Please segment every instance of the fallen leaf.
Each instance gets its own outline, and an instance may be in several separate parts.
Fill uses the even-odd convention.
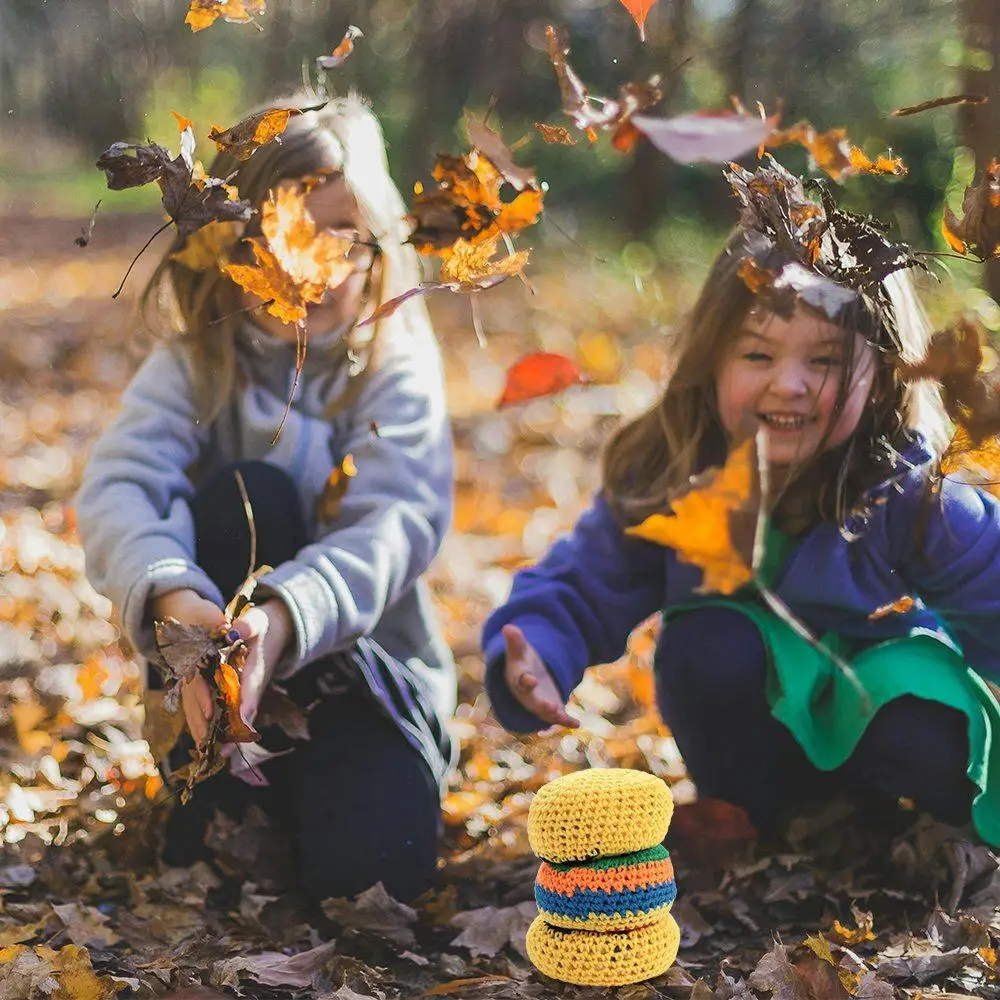
[[[539,912],[533,899],[513,906],[498,908],[489,906],[456,914],[451,921],[452,925],[462,928],[462,932],[450,942],[453,946],[466,948],[474,956],[494,957],[508,944],[523,957],[527,958],[526,937],[528,928]]]
[[[120,940],[120,935],[107,926],[108,918],[94,907],[79,903],[53,904],[52,910],[65,926],[67,935],[73,944],[82,947],[108,948]]]
[[[457,979],[442,983],[428,989],[421,993],[421,997],[447,996],[470,987],[485,985],[491,983],[510,982],[512,977],[493,974],[484,976]]]
[[[640,40],[645,42],[645,22],[649,12],[658,0],[621,0],[622,4],[630,14],[635,22],[639,32]]]
[[[318,69],[329,70],[340,67],[354,51],[354,41],[364,36],[361,29],[353,25],[349,25],[343,37],[331,54],[318,57],[315,61]]]
[[[322,901],[322,910],[328,918],[346,927],[375,933],[406,947],[412,946],[416,940],[411,925],[417,921],[417,911],[391,897],[382,883],[378,883],[357,896],[354,902],[341,898],[333,898]]]
[[[194,33],[211,26],[219,18],[232,23],[248,23],[265,13],[266,0],[191,0],[185,21]]]
[[[505,387],[497,405],[499,409],[532,399],[554,394],[574,384],[584,384],[586,380],[574,361],[560,354],[544,352],[538,352],[522,357],[508,369]]]
[[[773,1000],[812,1000],[808,985],[790,961],[786,947],[776,943],[771,951],[763,956],[747,980],[749,985],[754,989],[771,994]]]
[[[628,534],[675,549],[680,560],[703,569],[703,580],[697,592],[731,594],[753,580],[753,547],[740,551],[734,543],[732,515],[746,511],[754,502],[757,477],[755,440],[750,438],[732,450],[723,469],[710,469],[694,478],[690,487],[671,501],[671,513],[650,515],[640,525],[626,529]]]
[[[212,966],[210,980],[213,986],[239,989],[240,980],[246,978],[267,986],[305,989],[313,986],[336,951],[336,941],[330,941],[290,957],[279,952],[266,952],[248,955],[242,955],[216,962]]]

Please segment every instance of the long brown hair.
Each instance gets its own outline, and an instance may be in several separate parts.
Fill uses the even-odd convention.
[[[636,524],[652,513],[667,511],[671,497],[705,467],[724,461],[727,445],[715,397],[715,378],[725,351],[740,330],[756,299],[738,272],[745,257],[773,270],[781,261],[772,244],[763,245],[744,230],[736,230],[717,257],[689,316],[672,333],[668,352],[672,365],[664,392],[651,410],[619,428],[605,449],[603,461],[604,494],[623,525]],[[848,395],[855,330],[863,333],[876,350],[876,372],[872,397],[853,435],[843,444],[813,456],[799,464],[782,494],[799,512],[808,507],[808,517],[842,523],[863,492],[884,479],[895,455],[914,431],[919,431],[933,450],[939,452],[947,441],[947,422],[936,387],[929,383],[905,384],[896,375],[890,358],[916,359],[923,356],[931,331],[908,272],[897,272],[883,281],[885,307],[877,308],[870,297],[859,297],[856,306],[841,318],[847,351],[834,412],[839,412]]]
[[[358,96],[332,99],[323,108],[291,118],[280,138],[259,148],[244,162],[224,152],[217,154],[207,171],[212,177],[227,178],[256,210],[280,181],[324,173],[342,176],[358,204],[362,220],[381,248],[369,290],[371,309],[420,282],[420,267],[415,251],[407,243],[406,208],[389,172],[383,135],[374,114]],[[140,311],[155,334],[178,336],[192,355],[196,402],[204,421],[216,417],[236,386],[236,333],[247,320],[236,286],[218,267],[196,272],[175,261],[173,254],[183,249],[186,239],[178,235],[155,270],[140,297]],[[386,323],[430,326],[423,302],[413,299],[391,317],[361,331],[353,328],[338,346],[334,362],[348,364],[354,379],[351,394],[377,361],[375,349]],[[307,107],[321,102],[315,93],[299,93],[262,105],[257,111],[280,107]],[[247,227],[250,234],[259,223],[259,213]],[[333,406],[346,406],[347,397],[341,397]]]

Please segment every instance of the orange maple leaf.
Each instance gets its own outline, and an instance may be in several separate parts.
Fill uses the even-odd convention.
[[[219,151],[228,152],[240,160],[246,160],[259,148],[283,133],[290,118],[312,111],[319,110],[326,102],[306,108],[273,108],[251,115],[232,126],[225,129],[217,125],[213,126],[209,133],[209,138],[215,142]]]
[[[723,468],[710,470],[698,478],[698,485],[671,502],[672,513],[650,515],[641,524],[626,530],[628,534],[675,549],[681,561],[702,568],[704,576],[699,592],[733,593],[753,579],[753,568],[737,549],[733,539],[732,514],[746,509],[752,502],[756,477],[754,441],[752,437],[733,450]]]

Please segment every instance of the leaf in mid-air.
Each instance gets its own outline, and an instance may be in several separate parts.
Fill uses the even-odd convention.
[[[504,391],[497,404],[499,409],[532,399],[555,394],[575,384],[583,384],[586,380],[577,365],[570,359],[557,353],[539,352],[522,357],[508,369]]]
[[[332,470],[316,503],[316,516],[318,521],[327,523],[335,521],[339,516],[341,504],[353,478],[357,475],[357,468],[352,455],[348,453]]]
[[[343,37],[331,54],[318,57],[315,61],[317,68],[325,70],[339,68],[353,52],[355,39],[363,37],[361,29],[353,25],[349,25]]]
[[[638,29],[641,42],[645,40],[645,23],[648,15],[653,6],[656,4],[657,0],[621,0],[621,2],[632,17]]]
[[[770,149],[790,143],[800,144],[806,149],[818,167],[836,181],[857,174],[888,174],[894,176],[905,175],[907,169],[901,158],[880,154],[873,161],[859,148],[851,144],[844,128],[834,128],[819,133],[810,122],[803,120],[788,129],[773,132],[768,138],[766,144]]]
[[[576,145],[576,141],[573,137],[569,130],[562,126],[554,126],[541,122],[535,122],[535,127],[538,131],[545,142],[551,144],[558,144],[570,146]]]
[[[755,441],[751,437],[732,450],[724,466],[706,471],[693,479],[691,487],[670,501],[670,514],[652,514],[637,526],[626,529],[628,534],[674,549],[681,561],[695,566],[703,570],[703,580],[698,592],[731,594],[753,580],[753,551],[741,551],[734,541],[733,515],[744,514],[754,504],[757,475]]]
[[[996,256],[1000,240],[1000,161],[992,159],[982,176],[974,183],[968,186],[964,194],[961,220],[957,218],[949,207],[945,207],[942,222],[943,235],[952,249],[961,254],[971,254],[983,261]]]
[[[741,157],[761,146],[773,131],[775,119],[731,111],[718,112],[697,112],[666,119],[635,115],[631,119],[633,125],[659,149],[678,162],[685,164],[700,162],[728,162]]]
[[[213,126],[208,137],[214,141],[219,151],[229,153],[240,160],[246,160],[259,148],[279,136],[286,128],[290,118],[312,111],[318,110],[325,106],[325,102],[308,108],[273,108],[251,115],[230,127]]]
[[[209,27],[219,18],[232,23],[249,23],[265,13],[266,0],[191,0],[184,23],[188,25],[194,33]]]

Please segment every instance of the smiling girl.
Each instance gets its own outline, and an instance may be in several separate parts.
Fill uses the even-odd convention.
[[[660,400],[649,412],[619,430],[605,452],[603,488],[569,535],[557,541],[539,564],[516,573],[509,600],[490,617],[484,631],[487,688],[499,721],[516,732],[577,723],[564,705],[589,665],[617,660],[633,628],[658,611],[664,616],[655,658],[658,707],[702,796],[723,799],[747,809],[759,829],[771,829],[803,799],[849,785],[890,797],[911,799],[940,819],[961,824],[973,819],[983,838],[1000,845],[998,706],[983,679],[1000,676],[1000,504],[989,492],[936,476],[948,426],[936,386],[902,381],[893,362],[922,357],[931,334],[907,273],[896,271],[863,294],[827,275],[825,288],[843,305],[833,313],[750,291],[746,267],[775,274],[801,263],[759,232],[743,228],[733,236],[715,262],[689,320],[674,336],[675,366]],[[701,570],[678,560],[676,551],[624,533],[652,514],[662,514],[696,474],[723,463],[733,444],[762,431],[770,466],[768,584],[795,616],[852,665],[867,694],[861,696],[829,657],[771,612],[752,586],[726,598],[700,592]],[[904,595],[913,598],[908,612],[876,615]]]

